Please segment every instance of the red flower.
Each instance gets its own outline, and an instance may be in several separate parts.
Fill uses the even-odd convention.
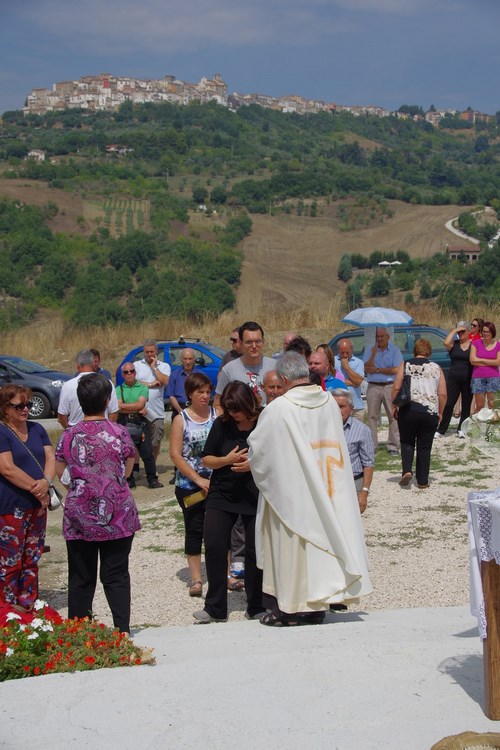
[[[85,662],[89,664],[94,664],[95,662],[95,658],[91,656],[86,656],[84,659]]]
[[[41,667],[36,666],[33,671],[35,675],[39,675],[41,671],[40,668]]]
[[[55,668],[55,662],[47,662],[45,665],[45,670],[47,671]]]
[[[29,672],[31,668],[27,665],[23,665],[23,669],[27,672]]]

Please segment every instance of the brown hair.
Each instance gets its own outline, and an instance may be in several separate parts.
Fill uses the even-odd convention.
[[[432,347],[430,341],[424,338],[418,338],[414,345],[414,356],[422,356],[429,357],[432,352]]]
[[[196,372],[191,374],[186,378],[185,383],[185,391],[187,399],[190,400],[191,395],[196,391],[204,387],[208,386],[212,389],[212,383],[209,377],[203,373]]]
[[[481,328],[488,328],[491,333],[493,338],[497,337],[496,336],[496,329],[495,324],[489,321],[484,321],[482,324]],[[482,329],[481,332],[482,334]]]
[[[335,357],[333,352],[331,348],[328,344],[321,344],[316,347],[316,352],[319,350],[323,350],[328,360],[329,365],[328,370],[329,374],[335,376],[336,372],[335,363]]]
[[[32,398],[32,392],[30,388],[23,386],[12,384],[8,384],[0,388],[0,420],[4,422],[6,421],[7,409],[12,398],[18,395],[21,396],[25,396],[27,402]]]
[[[220,404],[223,410],[221,417],[222,421],[228,421],[231,417],[229,412],[242,412],[247,419],[257,419],[262,409],[257,400],[252,389],[245,383],[238,381],[232,381],[226,385],[221,396]]]

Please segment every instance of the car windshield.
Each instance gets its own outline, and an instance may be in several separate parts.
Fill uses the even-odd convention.
[[[21,358],[13,356],[2,356],[0,358],[0,362],[7,365],[11,365],[26,374],[31,374],[50,371],[50,369],[40,364]]]
[[[203,342],[203,346],[209,351],[215,355],[220,358],[224,357],[226,351],[219,347],[205,342]]]

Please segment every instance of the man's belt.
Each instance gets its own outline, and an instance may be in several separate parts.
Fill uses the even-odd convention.
[[[354,476],[354,480],[357,480],[364,477],[364,473],[362,472],[355,475]]]
[[[367,380],[368,384],[382,385],[394,384],[394,380],[390,380],[392,381],[387,381],[383,382],[379,381],[368,381]]]

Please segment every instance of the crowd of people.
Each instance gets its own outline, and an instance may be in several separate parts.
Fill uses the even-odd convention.
[[[458,408],[458,438],[463,437],[462,424],[474,408],[492,407],[500,385],[500,348],[494,323],[477,318],[469,324],[460,320],[444,340],[451,360],[447,378],[433,360],[430,341],[417,339],[412,358],[406,361],[391,340],[391,329],[379,326],[362,360],[354,355],[350,338],[340,339],[335,353],[323,342],[314,347],[296,332],[286,332],[281,350],[265,357],[265,334],[260,324],[250,320],[230,332],[231,347],[221,365],[214,394],[211,380],[195,367],[195,353],[187,346],[182,350],[181,367],[171,373],[168,363],[159,361],[156,341],[145,340],[143,360],[122,364],[123,385],[114,387],[96,349],[78,352],[75,376],[62,386],[57,418],[64,430],[54,451],[44,427],[28,419],[32,392],[15,384],[0,388],[0,604],[30,612],[38,596],[38,565],[44,546],[47,508],[56,475],[67,488],[62,524],[68,559],[68,617],[91,616],[98,571],[116,628],[130,633],[131,586],[128,565],[134,536],[141,526],[133,492],[142,459],[148,488],[161,490],[157,462],[165,427],[164,396],[171,401],[170,457],[174,465],[175,494],[184,518],[189,597],[204,597],[204,606],[192,613],[198,625],[227,620],[228,592],[246,590],[246,617],[276,627],[321,623],[328,609],[342,609],[371,591],[361,517],[367,506],[373,476],[382,405],[390,423],[385,451],[401,457],[400,487],[428,488],[433,438],[444,436]],[[207,586],[204,593],[202,555],[204,550]]]

